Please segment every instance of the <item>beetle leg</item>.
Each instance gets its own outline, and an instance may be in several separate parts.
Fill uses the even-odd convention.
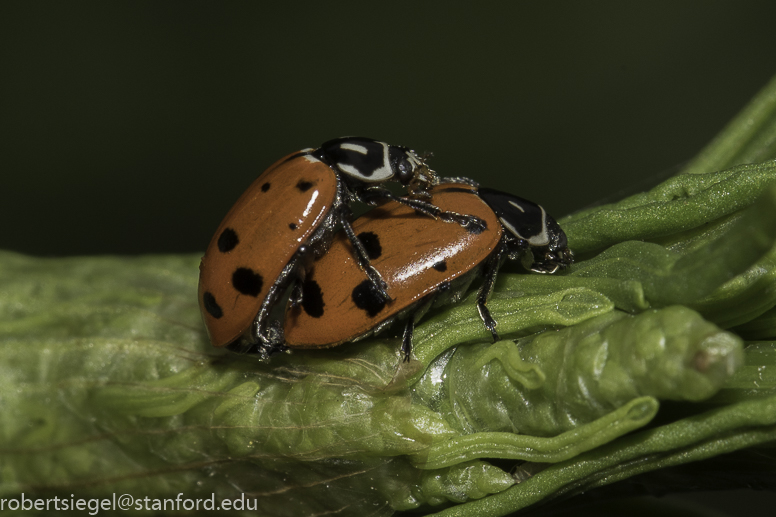
[[[469,178],[465,177],[439,177],[439,184],[451,184],[449,183],[458,184],[465,184],[475,188],[479,187],[479,184],[475,181]]]
[[[271,355],[289,350],[284,343],[284,332],[281,324],[278,320],[274,320],[265,326],[254,321],[254,336],[251,338],[242,337],[237,339],[228,345],[227,348],[234,352],[242,354],[258,354],[261,360],[265,361],[269,359]]]
[[[477,308],[480,316],[486,328],[491,332],[494,343],[498,341],[500,338],[496,330],[497,322],[493,318],[491,314],[484,301],[478,297],[477,304]]]
[[[496,251],[493,252],[484,265],[484,281],[478,292],[476,305],[480,316],[485,326],[491,333],[494,343],[500,339],[496,329],[497,324],[486,305],[495,285],[498,269],[505,247],[503,242],[500,242]]]
[[[289,299],[290,306],[293,308],[299,307],[303,300],[302,280],[295,281],[290,294]]]
[[[303,267],[294,267],[295,278],[293,280],[292,288],[289,297],[288,302],[292,308],[297,308],[304,302],[304,283],[307,273],[312,269],[312,259],[306,259]],[[304,246],[302,246],[297,253],[297,257],[301,256],[306,258],[312,255],[312,253],[308,253]]]
[[[265,336],[263,336],[266,340],[266,344],[268,355],[270,355],[287,350],[284,344],[284,330],[279,320],[273,320],[267,327]]]
[[[482,233],[487,227],[486,223],[478,217],[471,215],[460,214],[456,212],[448,211],[444,211],[435,205],[426,201],[404,197],[397,196],[386,189],[375,187],[361,190],[362,197],[367,203],[373,205],[377,204],[378,200],[389,200],[401,203],[435,219],[440,219],[446,222],[457,223],[471,233],[478,234]]]
[[[403,333],[401,350],[404,357],[403,362],[410,362],[410,358],[412,347],[412,340],[414,331],[415,321],[414,314],[407,319]]]
[[[351,243],[359,266],[366,274],[377,291],[384,301],[389,302],[391,299],[387,292],[387,285],[377,270],[371,264],[367,252],[362,243],[356,235],[346,215],[344,213],[340,218],[340,224]]]

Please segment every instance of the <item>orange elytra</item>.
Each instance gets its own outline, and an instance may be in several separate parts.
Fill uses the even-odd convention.
[[[281,323],[270,319],[270,312],[286,288],[301,276],[305,265],[326,250],[336,229],[340,226],[353,244],[353,253],[361,271],[359,276],[368,280],[381,298],[388,300],[384,282],[370,263],[366,252],[351,229],[349,202],[358,200],[371,204],[392,200],[448,222],[454,222],[456,227],[479,228],[481,223],[476,217],[443,211],[426,200],[395,196],[382,185],[388,181],[400,181],[414,196],[427,196],[427,190],[438,181],[437,177],[412,150],[366,138],[347,137],[329,141],[317,149],[306,149],[289,155],[276,162],[255,180],[227,214],[214,235],[201,262],[198,296],[201,311],[212,345],[219,347],[227,346],[237,351],[258,353],[265,357],[285,349]]]
[[[563,231],[541,206],[516,196],[467,184],[441,184],[433,189],[431,201],[443,210],[453,210],[477,216],[486,223],[486,229],[478,232],[419,216],[406,206],[390,202],[373,210],[353,222],[353,230],[368,252],[371,262],[386,282],[392,300],[386,301],[360,276],[347,239],[338,235],[325,255],[314,262],[307,272],[301,288],[301,301],[292,300],[287,307],[284,331],[287,347],[302,349],[326,348],[365,337],[381,331],[398,319],[407,317],[402,343],[405,360],[409,359],[414,323],[432,306],[459,300],[475,277],[484,275],[485,279],[478,295],[477,306],[484,324],[497,341],[496,323],[487,308],[486,303],[495,282],[497,270],[503,259],[527,259],[528,268],[535,272],[552,273],[569,264],[572,259]]]

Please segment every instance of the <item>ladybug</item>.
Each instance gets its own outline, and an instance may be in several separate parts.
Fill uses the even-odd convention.
[[[302,276],[306,263],[325,252],[338,225],[343,228],[345,238],[350,240],[356,263],[381,300],[389,300],[383,279],[370,263],[367,251],[355,235],[349,221],[352,217],[348,204],[356,199],[373,206],[388,199],[434,218],[475,230],[482,226],[477,217],[444,211],[420,197],[428,197],[428,189],[440,181],[421,158],[409,149],[366,138],[346,137],[325,142],[319,149],[306,149],[291,154],[276,162],[257,178],[229,211],[214,235],[201,262],[198,295],[200,307],[211,343],[217,347],[227,346],[238,351],[259,353],[263,358],[283,349],[282,327],[278,321],[269,322],[270,311],[293,280]],[[388,181],[397,181],[406,186],[411,198],[395,196],[382,185]]]
[[[469,184],[443,184],[433,189],[431,201],[442,209],[461,211],[481,218],[487,225],[483,231],[451,225],[418,216],[408,207],[392,202],[374,209],[354,222],[353,229],[375,267],[386,281],[392,300],[385,301],[371,283],[359,277],[349,244],[343,236],[337,236],[326,254],[314,262],[301,285],[301,300],[291,300],[287,306],[284,331],[287,347],[293,349],[325,348],[360,339],[379,332],[398,319],[407,318],[402,341],[404,360],[409,361],[414,324],[431,306],[458,301],[476,276],[485,276],[476,301],[481,319],[495,341],[499,339],[496,324],[486,305],[494,285],[499,265],[506,259],[522,260],[527,269],[540,273],[553,273],[571,264],[573,256],[567,245],[566,236],[555,220],[539,205],[510,194],[487,188],[478,188],[473,182]]]

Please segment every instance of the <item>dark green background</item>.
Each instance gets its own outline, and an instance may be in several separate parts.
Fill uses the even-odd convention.
[[[0,2],[0,152],[2,172],[0,248],[44,255],[202,251],[224,214],[248,184],[274,160],[292,151],[343,135],[365,135],[435,153],[431,165],[442,175],[464,175],[541,203],[557,217],[596,201],[645,188],[692,157],[776,71],[776,5],[765,1],[689,2],[665,1],[503,2],[496,3],[398,2]]]

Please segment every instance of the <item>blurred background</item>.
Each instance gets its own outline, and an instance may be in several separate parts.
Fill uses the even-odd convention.
[[[775,3],[763,1],[675,1],[609,2],[420,3],[300,2],[89,2],[8,1],[0,3],[0,221],[0,248],[44,256],[192,252],[203,250],[226,211],[256,176],[281,155],[343,135],[364,135],[434,153],[431,166],[445,176],[463,175],[543,204],[556,218],[596,202],[649,188],[693,157],[776,71]]]

